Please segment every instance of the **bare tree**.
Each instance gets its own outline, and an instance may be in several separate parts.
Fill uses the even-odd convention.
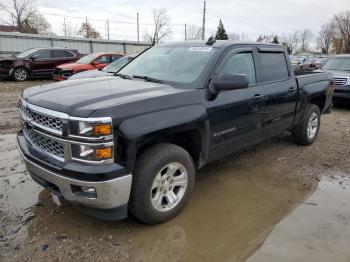
[[[228,33],[228,36],[229,40],[236,41],[240,41],[241,39],[241,35],[237,33]]]
[[[72,23],[70,20],[66,19],[65,22],[65,24],[63,24],[63,31],[65,35],[65,36],[69,37],[73,37],[77,35],[78,35],[79,30],[77,25],[76,23]]]
[[[300,45],[301,38],[300,35],[300,31],[294,31],[294,32],[287,35],[284,35],[282,38],[282,45],[284,45],[286,47],[289,54],[293,54],[298,48]]]
[[[148,40],[153,45],[157,44],[161,40],[171,34],[171,29],[169,26],[169,19],[168,17],[165,9],[154,9],[153,12],[153,20],[154,26],[153,33],[151,34],[146,34],[144,38]]]
[[[88,38],[99,39],[101,38],[101,34],[94,28],[92,26],[89,22],[85,22],[84,24],[83,22],[77,34],[83,36],[84,38]]]
[[[187,30],[187,34],[186,39],[189,40],[198,40],[202,39],[202,28],[200,27],[198,27],[194,25],[189,25],[191,26],[188,26]]]
[[[301,49],[301,51],[305,51],[304,52],[309,50],[309,43],[313,35],[311,31],[312,30],[306,29],[304,29],[300,35]]]
[[[39,12],[36,8],[34,4],[33,0],[11,0],[6,3],[0,1],[0,10],[1,10],[8,15],[5,17],[1,17],[2,22],[6,24],[15,26],[19,32],[26,33],[48,33],[50,25],[47,21]]]
[[[29,30],[32,29],[33,33],[50,34],[51,34],[51,26],[47,21],[44,16],[39,13],[40,12],[35,12],[28,20]]]
[[[336,35],[333,41],[333,46],[337,53],[350,53],[350,11],[346,11],[338,14],[334,16],[333,21],[335,28],[335,33]]]
[[[327,54],[328,54],[330,50],[329,50],[334,39],[335,35],[335,27],[334,23],[330,22],[330,23],[323,24],[319,33],[319,36],[317,40],[318,44],[318,46],[321,50],[322,53]]]

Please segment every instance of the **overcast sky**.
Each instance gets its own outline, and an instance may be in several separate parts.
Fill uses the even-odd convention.
[[[37,7],[51,24],[54,32],[63,35],[63,20],[66,15],[66,22],[79,27],[87,15],[90,23],[105,36],[105,21],[110,18],[110,34],[112,39],[137,40],[136,25],[136,13],[139,12],[140,18],[140,41],[146,31],[151,32],[152,16],[152,8],[166,8],[173,33],[170,40],[184,40],[184,24],[201,26],[203,4],[203,0],[179,0],[175,1],[165,0],[155,0],[151,1],[145,0],[61,0],[57,1],[43,0],[37,0]],[[243,33],[249,36],[252,41],[261,33],[276,33],[282,35],[289,32],[306,28],[310,29],[316,36],[321,24],[328,22],[333,15],[346,9],[350,10],[350,0],[242,0],[207,0],[206,37],[215,32],[220,18],[221,18],[227,32]]]

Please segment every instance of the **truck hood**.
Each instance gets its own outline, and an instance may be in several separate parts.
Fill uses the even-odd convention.
[[[334,76],[341,77],[350,77],[350,71],[346,71],[332,70],[327,70],[328,73],[332,73]]]
[[[65,113],[71,116],[84,117],[88,117],[96,110],[113,106],[117,106],[137,101],[151,99],[178,93],[188,92],[190,90],[174,88],[168,85],[149,82],[141,80],[128,80],[113,76],[108,76],[104,77],[98,77],[93,80],[88,78],[58,82],[46,85],[33,87],[25,90],[23,93],[23,99],[32,104],[49,109]]]
[[[350,71],[346,71],[334,70],[327,70],[317,69],[319,70],[314,70],[314,72],[324,72],[331,73],[335,76],[340,77],[350,77]]]

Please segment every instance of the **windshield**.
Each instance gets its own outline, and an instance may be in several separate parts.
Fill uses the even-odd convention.
[[[108,65],[101,70],[101,71],[109,73],[115,73],[121,69],[124,65],[128,63],[131,59],[130,57],[123,57],[119,59]]]
[[[350,57],[346,58],[345,57],[343,58],[332,58],[327,61],[326,62],[322,67],[323,70],[333,70],[346,71],[350,71]]]
[[[164,81],[179,83],[192,83],[199,77],[209,60],[215,52],[215,49],[211,47],[182,47],[162,46],[160,47],[153,47],[141,55],[136,58],[122,69],[119,73],[124,75],[133,76],[147,76],[147,77]]]
[[[29,49],[20,53],[15,56],[17,58],[25,58],[27,57],[38,50],[39,49]]]
[[[98,57],[98,54],[91,54],[87,55],[83,57],[76,61],[76,63],[83,64],[90,64],[94,59]]]

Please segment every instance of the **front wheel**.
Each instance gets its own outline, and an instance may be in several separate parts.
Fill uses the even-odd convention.
[[[183,208],[188,200],[194,184],[195,178],[195,169],[192,159],[188,153],[182,148],[172,144],[167,144],[163,143],[152,147],[144,152],[139,158],[136,165],[130,203],[130,210],[135,217],[148,224],[156,224],[164,222],[176,216]]]
[[[305,115],[303,119],[299,125],[293,132],[293,136],[296,143],[302,145],[310,145],[315,141],[319,131],[321,119],[321,116],[319,108],[315,105],[311,104],[308,109],[307,111],[306,109]]]

